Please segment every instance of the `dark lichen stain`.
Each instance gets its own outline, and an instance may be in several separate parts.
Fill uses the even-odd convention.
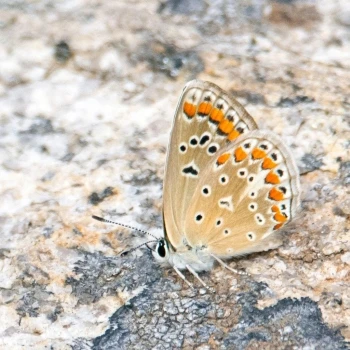
[[[113,187],[107,187],[101,192],[100,193],[94,192],[90,195],[88,199],[89,203],[93,205],[97,205],[102,202],[105,198],[112,196],[114,194],[113,189]]]
[[[33,290],[24,294],[18,303],[16,310],[17,314],[22,317],[27,317],[25,316],[34,317],[38,317],[40,309],[38,301]]]
[[[267,17],[270,23],[292,27],[308,27],[315,24],[321,20],[321,17],[315,5],[311,4],[303,4],[283,3],[272,2],[270,11]]]
[[[41,116],[37,116],[34,120],[29,129],[21,132],[21,134],[22,134],[45,135],[50,134],[55,132],[51,120],[44,118],[46,117]]]
[[[54,56],[57,61],[61,63],[64,63],[69,60],[72,56],[72,52],[68,43],[62,40],[63,41],[58,42],[55,46]]]
[[[74,158],[75,154],[71,152],[68,153],[64,156],[63,156],[61,160],[64,162],[69,162]]]
[[[154,169],[146,169],[142,170],[142,168],[139,168],[132,176],[131,178],[126,179],[122,178],[123,183],[131,184],[137,188],[141,186],[146,186],[152,184],[160,184],[162,183],[162,179],[158,176],[157,171]]]
[[[350,216],[346,213],[344,213],[344,211],[338,206],[334,206],[332,209],[333,214],[337,216],[343,217],[347,217]]]
[[[239,291],[222,294],[201,293],[197,291],[181,290],[166,278],[161,279],[157,278],[152,281],[143,292],[129,301],[128,305],[123,306],[116,311],[110,319],[110,325],[105,333],[93,341],[93,349],[170,349],[191,349],[210,342],[214,349],[228,349],[267,348],[272,345],[276,348],[299,348],[305,346],[328,350],[338,349],[345,350],[347,346],[339,332],[331,329],[323,322],[321,313],[316,303],[309,298],[293,299],[283,299],[273,306],[265,308],[261,310],[256,307],[257,301],[269,292],[267,285],[247,279],[242,287],[245,291],[240,293]],[[149,270],[146,274],[153,275],[155,270]],[[143,276],[136,269],[135,274]],[[130,275],[128,279],[135,279]],[[135,265],[140,266],[141,261]],[[223,311],[228,310],[228,315]]]
[[[320,169],[324,164],[322,160],[320,158],[313,155],[309,153],[306,153],[301,159],[302,165],[300,168],[300,174],[304,174]]]
[[[247,102],[247,103],[255,105],[260,104],[265,104],[266,102],[264,95],[263,95],[259,93],[253,92],[246,90],[238,90],[240,91],[235,90],[237,91],[232,91],[232,95],[235,97],[239,97],[244,98]]]
[[[169,12],[175,14],[189,15],[194,14],[198,14],[204,10],[205,8],[205,1],[203,0],[165,0],[167,1],[162,1],[159,6],[158,11],[160,13],[165,12]]]
[[[302,95],[298,95],[294,97],[291,97],[281,98],[277,105],[279,107],[292,107],[295,105],[302,103],[311,103],[315,101],[314,99],[308,96]]]
[[[178,76],[183,72],[187,72],[192,79],[199,73],[204,70],[204,64],[202,60],[195,51],[187,50],[181,50],[174,46],[157,42],[150,42],[144,44],[141,49],[140,47],[136,56],[138,60],[148,62],[152,70],[166,74],[169,78],[174,78]]]
[[[350,161],[345,161],[347,162],[343,162],[340,164],[339,173],[339,177],[341,181],[341,183],[345,186],[349,186],[350,184]]]

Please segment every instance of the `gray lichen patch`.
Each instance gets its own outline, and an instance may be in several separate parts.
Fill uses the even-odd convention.
[[[189,298],[181,291],[177,292],[171,291],[171,285],[159,281],[139,295],[130,300],[128,304],[122,307],[111,317],[109,329],[101,336],[95,339],[93,349],[108,349],[117,347],[121,349],[148,349],[152,348],[167,349],[187,349],[194,348],[210,343],[212,348],[227,349],[246,349],[256,346],[263,347],[272,342],[276,348],[280,348],[304,346],[316,346],[325,349],[348,349],[339,332],[327,327],[322,318],[321,312],[315,303],[308,298],[296,299],[283,299],[275,305],[261,310],[256,307],[256,303],[266,291],[266,285],[250,281],[247,292],[226,294],[215,297],[209,294],[201,295],[197,291]]]
[[[65,283],[72,287],[72,292],[81,304],[86,304],[97,301],[104,296],[115,295],[120,291],[132,291],[139,288],[147,287],[152,284],[160,278],[161,270],[155,268],[155,263],[148,253],[138,257],[132,254],[124,256],[110,257],[105,257],[103,254],[83,252],[81,258],[76,263],[74,270],[77,277],[71,277],[67,279]]]

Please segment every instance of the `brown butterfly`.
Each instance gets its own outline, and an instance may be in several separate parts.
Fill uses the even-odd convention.
[[[196,272],[211,270],[215,261],[235,272],[222,260],[266,249],[267,242],[271,236],[293,218],[299,205],[299,179],[298,170],[290,150],[275,134],[269,131],[260,131],[255,122],[242,105],[213,83],[194,80],[186,85],[180,98],[175,114],[168,151],[164,184],[163,213],[164,237],[158,240],[154,255],[157,261],[172,266],[179,275],[190,285],[180,270],[188,270],[193,274],[207,287]]]

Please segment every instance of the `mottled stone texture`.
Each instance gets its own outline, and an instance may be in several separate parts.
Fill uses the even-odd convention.
[[[99,1],[95,0],[29,1],[1,0],[0,8],[0,349],[293,349],[348,349],[350,339],[350,59],[350,5],[348,1],[182,0]],[[235,276],[219,267],[201,276],[217,293],[211,294],[201,288],[191,275],[187,278],[197,286],[192,292],[173,271],[157,266],[148,250],[136,251],[121,258],[117,253],[148,240],[147,236],[91,220],[91,214],[100,215],[161,234],[162,179],[170,127],[177,100],[185,82],[194,78],[212,81],[233,94],[255,118],[261,128],[275,130],[293,150],[302,176],[302,203],[299,217],[276,240],[276,249],[232,260],[230,266],[249,272],[247,276]]]

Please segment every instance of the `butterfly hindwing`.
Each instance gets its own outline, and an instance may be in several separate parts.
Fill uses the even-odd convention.
[[[282,227],[294,217],[299,203],[299,179],[297,167],[290,152],[275,134],[256,130],[238,138],[234,143],[228,145],[217,153],[211,160],[202,176],[197,183],[191,203],[187,210],[184,234],[189,245],[193,247],[207,247],[209,252],[220,257],[232,257],[259,250],[263,240]]]
[[[167,166],[165,175],[163,204],[164,216],[164,225],[170,242],[175,248],[182,245],[185,231],[185,218],[190,205],[193,207],[192,198],[199,182],[202,178],[205,170],[220,151],[235,140],[241,135],[258,128],[253,119],[237,101],[230,97],[215,84],[196,80],[187,84],[180,98],[175,115],[168,152]]]

